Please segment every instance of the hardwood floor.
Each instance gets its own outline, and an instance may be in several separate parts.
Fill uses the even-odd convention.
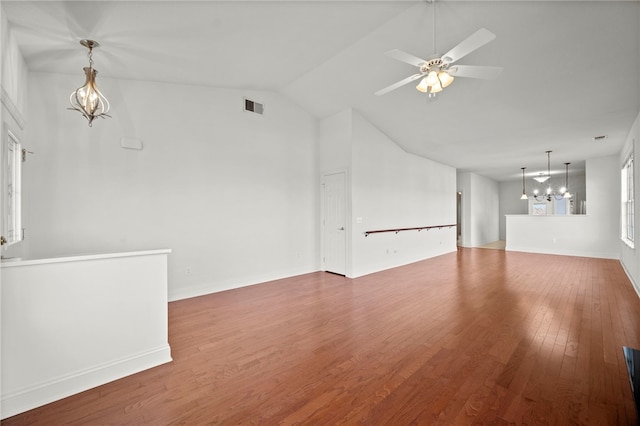
[[[173,362],[102,386],[3,421],[2,425],[85,425],[314,424],[565,425],[636,425],[636,415],[621,346],[640,348],[640,301],[618,261],[462,248],[458,252],[353,280],[326,273],[315,273],[211,295],[169,303],[169,325]]]

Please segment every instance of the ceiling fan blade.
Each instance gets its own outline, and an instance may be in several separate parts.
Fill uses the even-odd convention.
[[[482,28],[460,43],[442,56],[444,62],[448,63],[452,63],[458,60],[493,40],[497,36],[484,28]]]
[[[503,69],[502,67],[486,66],[464,65],[456,65],[451,67],[446,71],[455,77],[463,77],[483,79],[496,79]]]
[[[377,97],[378,96],[385,94],[398,88],[402,86],[418,79],[424,75],[420,73],[417,73],[393,84],[374,93]]]
[[[396,49],[385,52],[385,55],[397,60],[419,67],[428,61],[417,57],[403,51]]]

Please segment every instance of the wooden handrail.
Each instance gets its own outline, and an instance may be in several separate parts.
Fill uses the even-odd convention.
[[[424,229],[429,230],[435,228],[441,229],[444,228],[449,228],[457,226],[456,224],[448,224],[446,225],[439,225],[419,227],[401,228],[389,229],[379,230],[365,231],[364,233],[365,237],[371,234],[380,233],[393,232],[398,233],[402,231],[408,231],[415,230],[420,231]]]

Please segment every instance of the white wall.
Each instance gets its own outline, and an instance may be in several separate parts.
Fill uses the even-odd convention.
[[[352,109],[347,109],[321,120],[318,127],[318,165],[321,173],[331,172],[338,170],[348,170],[351,164],[352,128]]]
[[[609,156],[587,160],[585,169],[586,183],[587,215],[595,220],[592,232],[596,233],[595,239],[605,252],[615,253],[615,258],[619,258],[620,194],[620,169],[618,156]]]
[[[139,252],[105,256],[90,256],[30,261],[12,261],[1,264],[0,273],[3,281],[2,292],[2,396],[3,418],[17,414],[68,396],[170,361],[171,357],[168,340],[167,269],[167,250],[150,252]]]
[[[457,190],[462,192],[462,247],[476,247],[499,240],[500,235],[499,228],[499,183],[490,179],[473,173],[466,172],[457,174]]]
[[[352,196],[351,189],[352,135],[352,121],[353,111],[349,108],[319,121],[318,130],[318,138],[317,161],[320,177],[337,172],[344,173],[345,179],[345,275],[352,277],[352,238],[350,230],[352,229],[351,220],[351,204]],[[325,235],[322,233],[320,250],[322,258],[320,268],[326,271],[324,261],[325,251]]]
[[[527,215],[507,215],[507,230],[506,251],[515,251],[587,257],[618,259],[618,253],[605,246],[601,245],[602,236],[597,230],[597,225],[589,215],[562,215],[558,216],[552,215],[545,216]]]
[[[633,284],[638,294],[640,295],[640,258],[637,253],[640,242],[637,231],[640,226],[640,208],[636,207],[635,210],[635,237],[634,235],[635,248],[629,247],[624,241],[620,240],[620,259],[622,264]],[[640,115],[638,115],[630,131],[620,155],[618,162],[618,170],[622,168],[630,152],[633,150],[635,171],[634,180],[635,194],[636,199],[640,198],[638,194],[640,191],[640,164],[638,160],[638,156],[640,148]],[[618,235],[621,235],[621,230],[618,230]]]
[[[418,156],[407,153],[370,123],[356,111],[349,109],[320,120],[318,153],[320,174],[345,170],[347,179],[346,198],[347,231],[346,246],[347,255],[346,264],[347,276],[355,277],[398,266],[456,250],[455,227],[438,230],[377,234],[365,237],[363,232],[370,230],[450,224],[455,224],[455,169]]]
[[[513,181],[509,182],[499,182],[499,239],[505,241],[506,241],[506,215],[515,214],[528,214],[528,201],[519,199],[522,193],[522,181]]]
[[[268,92],[254,92],[136,81],[98,79],[99,86],[112,103],[111,119],[95,120],[92,129],[78,112],[67,110],[68,94],[82,82],[82,76],[29,73],[30,113],[28,139],[35,154],[25,169],[25,190],[29,213],[26,218],[29,257],[36,258],[69,254],[167,248],[174,250],[169,261],[169,296],[172,300],[318,270],[318,215],[319,183],[316,161],[316,120],[280,95]],[[264,116],[243,112],[243,95],[265,104]],[[120,148],[121,137],[141,139],[144,147],[141,151]]]
[[[456,223],[456,172],[454,168],[407,153],[354,110],[352,132],[352,216],[353,264],[352,275],[356,277],[446,253],[456,250],[456,227],[437,230],[375,234],[365,237],[364,232],[370,230],[428,226]]]
[[[569,176],[569,186],[570,192],[572,195],[574,206],[574,214],[584,214],[585,212],[580,210],[582,204],[586,208],[586,212],[588,213],[588,209],[586,196],[587,192],[586,185],[586,177],[584,173],[580,173],[578,174]],[[597,199],[593,201],[597,201]]]

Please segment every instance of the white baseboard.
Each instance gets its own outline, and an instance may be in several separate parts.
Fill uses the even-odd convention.
[[[505,248],[506,251],[512,251],[543,254],[559,255],[581,257],[612,259],[618,260],[620,258],[619,253],[614,253],[577,250],[560,250],[546,249],[508,245]]]
[[[4,419],[75,394],[159,365],[172,361],[169,345],[157,348],[122,359],[117,360],[80,371],[4,395],[0,398],[2,420]]]
[[[630,274],[625,265],[622,261],[620,263],[625,273],[632,284],[633,287],[639,298],[640,296],[640,287],[636,281],[635,281],[633,276]]]
[[[202,296],[210,294],[250,286],[295,276],[317,272],[318,268],[304,268],[299,270],[283,271],[274,273],[251,277],[242,281],[206,283],[186,288],[172,289],[170,285],[168,295],[168,301],[171,302],[194,297]]]
[[[440,252],[424,254],[423,256],[402,259],[401,261],[395,262],[391,264],[379,265],[356,271],[356,272],[349,276],[349,278],[358,278],[363,276],[372,274],[408,265],[430,259],[436,257],[451,253],[457,252],[457,248],[455,245],[453,248],[447,249]]]

